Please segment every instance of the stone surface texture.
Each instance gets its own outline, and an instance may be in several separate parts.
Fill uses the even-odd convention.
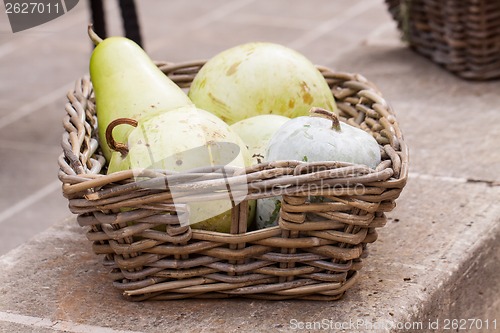
[[[134,303],[126,302],[107,277],[107,269],[93,253],[83,230],[70,215],[57,178],[57,161],[66,93],[78,78],[87,74],[91,45],[85,32],[89,18],[88,3],[82,0],[75,9],[57,20],[23,32],[12,34],[5,13],[0,13],[0,218],[0,332],[280,332],[301,331],[376,332],[452,332],[452,320],[466,320],[467,332],[494,332],[500,328],[500,81],[472,82],[462,80],[430,61],[414,53],[402,42],[382,0],[210,0],[142,0],[137,2],[146,51],[155,59],[176,62],[208,58],[231,46],[257,40],[281,43],[300,51],[314,62],[340,71],[360,73],[376,84],[393,107],[410,150],[410,177],[394,211],[389,214],[389,223],[379,230],[379,239],[371,245],[357,284],[338,302],[230,300],[192,300]],[[122,35],[120,13],[114,1],[106,1],[109,33]]]

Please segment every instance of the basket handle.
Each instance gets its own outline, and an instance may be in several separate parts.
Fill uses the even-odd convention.
[[[340,122],[337,116],[334,112],[321,108],[317,107],[313,107],[309,110],[310,116],[315,116],[324,118],[332,121],[332,126],[331,128],[338,132],[340,132],[341,131]]]
[[[108,145],[111,150],[120,152],[124,156],[128,155],[129,150],[128,146],[124,143],[116,142],[112,135],[113,130],[116,126],[126,124],[135,127],[139,126],[137,120],[130,118],[118,118],[109,123],[106,129],[105,136]]]

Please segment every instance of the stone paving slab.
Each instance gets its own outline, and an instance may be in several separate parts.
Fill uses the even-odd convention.
[[[68,216],[67,205],[60,196],[60,188],[57,184],[57,159],[61,152],[60,139],[66,92],[73,87],[73,83],[79,75],[88,71],[88,58],[92,49],[84,28],[88,22],[86,1],[81,1],[79,6],[62,17],[47,24],[14,34],[11,32],[6,13],[0,13],[0,183],[0,255],[29,239],[47,228],[57,220]]]
[[[0,147],[0,153],[2,157],[2,161],[0,161],[0,167],[4,170],[9,170],[9,177],[0,177],[0,187],[4,189],[7,193],[4,194],[12,200],[11,202],[4,200],[0,201],[0,215],[13,206],[38,190],[57,180],[57,159],[60,153],[54,151],[42,152],[16,149]],[[31,172],[33,163],[39,163],[37,173]],[[40,174],[52,174],[54,178],[40,177]],[[22,182],[27,182],[24,187]]]
[[[1,212],[0,216],[5,218],[0,225],[2,232],[5,236],[0,243],[0,253],[6,253],[10,250],[22,244],[54,224],[54,221],[59,221],[67,218],[68,213],[59,208],[67,206],[67,200],[63,198],[60,192],[60,183],[57,181],[49,183],[33,194],[39,201],[30,205],[32,209],[27,209],[27,203],[21,201],[21,204],[15,205]],[[35,224],[31,221],[37,221]]]
[[[133,303],[123,299],[119,292],[112,287],[99,258],[92,253],[90,244],[73,218],[60,222],[33,240],[0,258],[0,329],[13,324],[7,313],[64,323],[68,332],[78,332],[80,325],[85,325],[99,332],[100,327],[109,327],[115,331],[164,332],[288,332],[305,322],[322,322],[326,325],[338,325],[354,321],[363,328],[358,332],[370,332],[374,325],[384,325],[382,332],[392,332],[393,325],[425,325],[430,321],[470,317],[500,321],[500,305],[496,297],[500,292],[500,281],[496,277],[500,268],[498,238],[500,234],[500,187],[477,183],[468,183],[455,179],[442,179],[417,176],[411,178],[398,203],[398,207],[390,215],[390,223],[380,230],[379,240],[369,246],[369,253],[358,284],[338,302],[282,301],[277,302],[239,299],[225,300],[187,300]],[[24,332],[39,326],[27,324]],[[350,325],[344,332],[355,332]],[[442,204],[436,209],[437,200]]]

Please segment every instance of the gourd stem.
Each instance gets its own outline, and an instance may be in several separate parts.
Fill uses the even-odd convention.
[[[314,107],[309,110],[310,115],[312,116],[316,116],[325,118],[332,121],[332,129],[336,130],[336,131],[340,132],[341,130],[340,122],[337,116],[334,112],[322,108],[316,107]]]
[[[106,129],[105,135],[106,139],[108,145],[111,150],[119,152],[124,156],[128,155],[129,149],[126,144],[117,142],[113,139],[112,133],[114,128],[119,125],[126,124],[137,128],[138,123],[135,119],[127,118],[117,118],[110,123]]]
[[[92,41],[96,46],[104,40],[98,36],[92,28],[93,26],[94,25],[90,24],[88,26],[88,34],[90,38]]]

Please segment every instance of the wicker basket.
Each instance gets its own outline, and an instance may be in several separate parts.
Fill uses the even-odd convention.
[[[500,78],[500,1],[494,0],[386,0],[389,11],[398,24],[399,28],[412,49],[438,63],[450,71],[465,79],[484,80]]]
[[[131,170],[105,175],[106,165],[98,147],[97,127],[92,86],[88,78],[80,79],[68,96],[62,141],[63,152],[59,160],[60,170],[59,177],[63,184],[63,194],[69,201],[69,209],[78,216],[78,224],[88,228],[87,238],[92,241],[95,254],[105,254],[104,264],[109,265],[113,283],[129,300],[245,297],[275,300],[291,299],[336,300],[355,283],[367,243],[374,242],[377,237],[376,229],[386,224],[385,212],[391,211],[407,180],[408,166],[408,151],[392,111],[375,86],[360,75],[333,72],[326,68],[318,67],[328,82],[337,101],[342,120],[370,132],[379,142],[382,153],[382,161],[375,171],[360,165],[336,162],[312,163],[293,161],[264,163],[234,172],[226,177],[244,177],[248,191],[248,200],[273,196],[279,188],[283,197],[278,226],[254,231],[247,230],[247,200],[232,209],[232,229],[230,234],[199,230],[180,226],[176,213],[187,214],[182,204],[174,204],[168,188],[143,188],[140,181],[163,182],[168,172],[146,170],[139,181]],[[193,62],[175,65],[167,63],[158,64],[161,70],[180,86],[186,89],[204,62]],[[204,201],[204,195],[221,189],[216,180],[210,179],[208,170],[200,182],[191,182],[187,185],[190,195]],[[310,202],[309,196],[322,196],[330,199]]]

